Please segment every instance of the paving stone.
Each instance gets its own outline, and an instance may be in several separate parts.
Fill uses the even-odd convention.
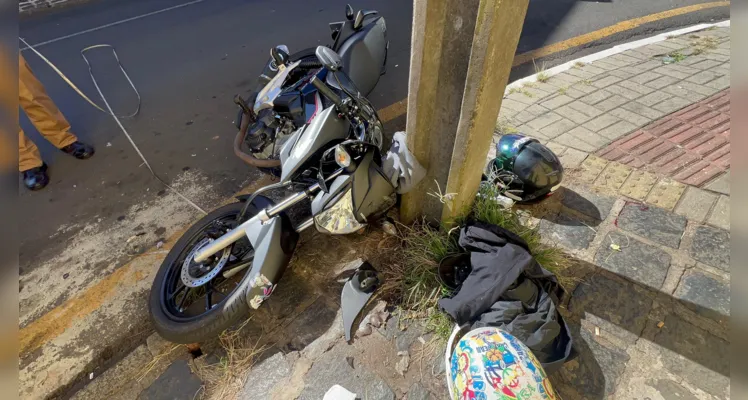
[[[684,305],[698,314],[716,321],[726,322],[730,315],[730,289],[729,282],[725,282],[714,277],[696,268],[693,268],[686,271],[680,281],[679,285],[676,289],[673,296],[677,299],[681,300]]]
[[[687,188],[675,210],[676,213],[684,216],[690,220],[700,222],[704,221],[708,213],[717,199],[717,195],[707,191],[693,187]]]
[[[634,170],[628,177],[619,190],[619,193],[625,196],[638,200],[643,201],[654,186],[657,181],[657,177],[655,175],[645,171],[639,170]]]
[[[710,96],[716,93],[722,89],[718,89],[703,85],[696,84],[692,82],[685,81],[681,81],[674,87],[685,89],[689,91],[698,93],[705,96]]]
[[[565,118],[563,118],[539,130],[542,134],[550,139],[552,139],[560,135],[568,132],[577,126],[576,123]]]
[[[680,81],[680,79],[675,78],[668,76],[661,76],[654,80],[645,83],[645,85],[651,88],[656,89],[663,89],[663,88],[674,84]]]
[[[602,242],[600,248],[595,257],[595,263],[603,268],[626,278],[654,289],[659,290],[664,282],[671,262],[671,256],[660,248],[646,244],[616,231],[609,233]],[[620,246],[620,251],[611,248],[611,243]]]
[[[524,135],[539,139],[542,143],[549,140],[553,138],[542,133],[542,132],[527,125],[522,125],[516,128],[518,132]],[[496,141],[498,144],[498,139],[501,139],[499,134]]]
[[[724,195],[719,198],[708,219],[707,222],[712,225],[728,230],[730,229],[730,197]]]
[[[286,332],[295,332],[287,343],[285,344],[284,349],[289,350],[300,350],[306,347],[316,339],[326,332],[335,321],[337,311],[331,307],[321,298],[319,298],[294,319],[285,329]]]
[[[559,394],[558,398],[569,399],[609,399],[616,390],[616,384],[623,373],[630,358],[624,349],[608,345],[604,346],[597,341],[594,334],[585,329],[576,330],[572,327],[572,336],[574,347],[578,354],[575,358],[565,363],[560,371],[549,376],[554,389]]]
[[[647,238],[657,243],[677,249],[685,230],[687,219],[684,217],[656,207],[649,207],[643,204],[629,203],[622,210],[617,219],[617,223],[618,227],[625,230]]]
[[[621,187],[628,176],[632,172],[632,168],[616,162],[610,162],[603,172],[598,177],[594,183],[595,187],[604,187],[616,191]]]
[[[702,329],[697,327],[674,315],[666,315],[662,328],[658,330],[653,342],[660,346],[661,359],[666,369],[690,384],[720,398],[726,398],[730,384],[730,365],[731,355],[729,343],[722,339]]]
[[[152,333],[146,340],[146,344],[149,351],[154,358],[158,356],[165,351],[172,348],[174,344],[164,339],[157,333]]]
[[[549,142],[545,144],[553,153],[560,157],[568,148],[567,147],[551,141],[549,141]]]
[[[642,85],[659,78],[663,77],[663,75],[650,71],[648,71],[630,78],[630,80],[638,84]]]
[[[701,225],[696,228],[691,246],[689,250],[689,255],[695,259],[707,265],[721,269],[729,272],[730,268],[730,232],[728,231],[703,225]]]
[[[651,93],[654,89],[648,87],[637,83],[632,80],[623,80],[617,84],[618,86],[638,93],[641,95],[645,95]]]
[[[504,98],[524,104],[528,106],[536,103],[538,99],[534,97],[530,96],[522,92],[516,91],[509,94]]]
[[[691,68],[695,68],[701,70],[709,70],[720,65],[721,65],[721,63],[717,61],[705,59],[701,59],[697,62],[689,65]]]
[[[592,85],[598,88],[604,88],[611,85],[621,81],[621,78],[616,76],[608,75],[603,77],[592,82]]]
[[[683,66],[679,66],[674,64],[670,64],[654,69],[655,72],[665,75],[680,79],[685,79],[698,72],[698,70],[691,68]]]
[[[566,248],[580,250],[587,249],[592,241],[595,237],[596,233],[593,228],[576,218],[565,214],[561,214],[552,220],[545,219],[541,221],[539,229],[544,239],[560,245]]]
[[[601,221],[607,218],[615,202],[616,198],[578,189],[574,190],[564,187],[562,201],[563,206],[576,211],[582,214]]]
[[[630,344],[635,343],[644,329],[647,322],[647,317],[653,305],[652,296],[647,295],[648,290],[633,283],[612,279],[603,274],[594,274],[583,282],[577,285],[572,294],[568,309],[577,319],[591,319],[590,315],[597,317],[594,325],[622,340]],[[597,322],[602,319],[602,323]]]
[[[525,123],[544,114],[548,112],[549,110],[536,104],[533,104],[521,111],[513,118],[521,123]]]
[[[579,124],[583,123],[601,114],[601,111],[591,106],[580,101],[575,101],[559,108],[557,112],[567,118]]]
[[[642,96],[642,94],[638,92],[624,87],[618,84],[613,84],[606,89],[629,100],[634,100]]]
[[[597,132],[614,124],[620,121],[620,119],[610,114],[604,114],[589,121],[582,126],[594,132]]]
[[[623,108],[617,108],[618,106],[617,104],[614,108],[609,111],[610,114],[615,116],[619,118],[630,122],[638,126],[643,126],[647,124],[653,120],[648,118],[627,110]],[[600,109],[600,103],[596,106]]]
[[[653,204],[663,209],[672,210],[675,206],[685,190],[685,186],[681,183],[668,178],[663,178],[657,182],[650,192],[646,200],[647,203]]]
[[[391,388],[379,376],[358,364],[355,369],[350,366],[346,360],[347,354],[345,350],[348,345],[344,343],[339,343],[316,360],[304,378],[305,386],[299,398],[301,400],[318,400],[323,398],[325,393],[333,384],[337,384],[366,399],[377,400],[395,400],[395,395]]]
[[[539,130],[542,128],[562,119],[561,116],[554,112],[548,112],[534,119],[527,122],[526,125],[534,129]]]
[[[723,75],[710,70],[706,70],[695,74],[685,80],[687,81],[702,85],[707,83]]]
[[[559,157],[562,165],[565,169],[571,169],[576,168],[588,157],[588,153],[571,148],[567,148]],[[551,143],[555,144],[553,145],[562,146],[554,142],[549,142],[549,148]]]
[[[692,100],[689,100],[675,96],[663,101],[656,105],[654,105],[654,108],[666,114],[674,112],[680,109],[692,104]]]
[[[642,116],[649,118],[653,120],[657,119],[665,115],[666,113],[649,107],[636,101],[632,101],[621,106],[623,108],[629,111]]]
[[[186,360],[176,360],[157,378],[155,382],[141,392],[138,398],[144,400],[179,399],[193,399],[204,383],[191,372],[189,365]]]
[[[577,67],[573,67],[568,70],[565,73],[582,78],[583,79],[588,79],[592,78],[598,74],[593,71],[589,71],[582,68]],[[604,72],[604,70],[598,69],[600,71]]]
[[[730,87],[731,81],[730,76],[726,75],[717,78],[704,84],[704,86],[715,89],[716,90],[723,90]]]
[[[612,111],[616,109],[622,105],[628,102],[629,100],[622,96],[614,95],[594,105],[594,107],[604,112]]]
[[[706,189],[730,196],[730,171],[728,170],[727,172],[705,186]]]
[[[636,74],[618,69],[616,70],[612,70],[608,72],[609,75],[618,77],[622,79],[629,79],[634,76],[636,75]]]
[[[502,110],[506,108],[510,109],[516,112],[521,112],[528,106],[525,104],[509,98],[504,98],[503,100],[502,98],[501,108]]]
[[[558,143],[587,152],[593,152],[606,145],[608,142],[588,129],[579,126],[553,139]]]
[[[604,89],[601,89],[586,95],[580,98],[579,100],[589,105],[593,105],[614,95],[610,92]]]
[[[655,91],[636,100],[640,103],[650,107],[672,97],[672,95],[668,93],[660,91]]]
[[[622,120],[597,132],[600,135],[611,141],[615,140],[635,130],[638,126],[624,120]]]
[[[249,372],[245,381],[245,385],[240,396],[241,399],[270,399],[272,390],[278,383],[286,381],[291,374],[293,369],[293,360],[283,355],[283,353],[279,352],[253,366]]]
[[[540,103],[540,105],[549,109],[552,110],[570,102],[574,101],[574,98],[563,94],[559,94]]]
[[[407,395],[407,400],[427,400],[432,399],[432,397],[428,390],[423,387],[420,383],[416,382],[416,383],[412,384],[408,390]]]
[[[608,163],[609,162],[605,160],[596,156],[590,155],[584,161],[580,166],[579,170],[576,172],[575,177],[582,182],[592,184],[600,173],[604,170]]]
[[[666,92],[682,98],[688,98],[697,101],[701,100],[707,97],[707,95],[689,90],[680,85],[670,85],[672,86],[667,86],[661,89]]]

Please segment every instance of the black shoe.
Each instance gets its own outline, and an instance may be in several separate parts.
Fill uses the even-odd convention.
[[[33,191],[39,190],[44,188],[48,184],[49,180],[47,173],[47,165],[42,163],[42,166],[30,169],[22,172],[23,176],[24,183],[27,188]]]
[[[82,160],[90,158],[96,152],[92,146],[77,141],[60,149],[66,153],[72,155],[77,158]]]

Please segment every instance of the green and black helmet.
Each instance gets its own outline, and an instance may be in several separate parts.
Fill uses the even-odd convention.
[[[527,203],[539,201],[553,193],[561,185],[563,174],[563,168],[559,159],[552,151],[537,140],[520,134],[509,134],[501,137],[496,146],[496,158],[489,163],[487,170],[487,177],[504,189],[504,195],[518,202]]]

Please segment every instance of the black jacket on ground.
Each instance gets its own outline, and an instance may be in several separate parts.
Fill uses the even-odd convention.
[[[568,327],[554,306],[562,292],[555,275],[541,267],[530,254],[526,243],[517,235],[498,226],[477,222],[473,222],[462,228],[458,244],[469,254],[472,270],[454,297],[441,299],[438,305],[460,325],[468,323],[474,328],[490,326],[499,328],[518,338],[530,348],[549,374],[558,369],[572,354],[572,341]]]

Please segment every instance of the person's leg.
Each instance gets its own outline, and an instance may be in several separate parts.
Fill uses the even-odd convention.
[[[44,188],[47,184],[49,180],[46,171],[47,167],[42,160],[37,146],[29,139],[25,135],[22,129],[19,129],[19,170],[23,176],[24,183],[26,187],[32,190],[38,190]]]
[[[78,141],[77,137],[70,132],[70,125],[60,111],[49,97],[40,81],[34,75],[23,56],[19,54],[19,103],[31,121],[40,133],[51,143],[57,148],[62,149]]]

